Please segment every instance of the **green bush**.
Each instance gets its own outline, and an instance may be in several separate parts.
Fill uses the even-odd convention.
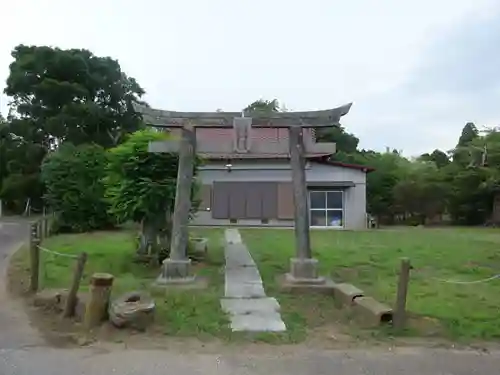
[[[141,224],[141,234],[137,254],[142,256],[148,253],[156,256],[163,248],[163,255],[168,254],[169,249],[171,225],[171,217],[174,207],[176,189],[178,162],[178,155],[174,153],[152,153],[147,150],[150,142],[174,139],[171,134],[157,132],[149,129],[136,132],[128,136],[125,142],[108,151],[109,162],[107,165],[105,182],[106,190],[105,194],[110,206],[110,211],[117,219],[119,223],[131,221]],[[197,168],[200,161],[197,157],[195,161],[194,175],[195,179],[191,193],[192,201],[192,211],[196,211],[199,203],[195,198],[198,187],[196,180]]]
[[[107,160],[106,152],[101,146],[87,144],[76,146],[72,144],[63,144],[58,150],[48,154],[42,165],[42,179],[46,186],[45,199],[56,215],[56,228],[63,232],[83,232],[98,229],[109,228],[114,222],[108,213],[108,206],[104,198],[104,187],[103,182]]]

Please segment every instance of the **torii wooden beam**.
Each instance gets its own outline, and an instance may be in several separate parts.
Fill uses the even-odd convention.
[[[229,128],[233,128],[233,119],[241,116],[242,112],[181,112],[153,109],[144,105],[134,104],[134,109],[143,116],[143,120],[148,124],[155,127],[166,128],[183,128],[187,122],[191,123],[196,127]],[[269,114],[251,114],[247,117],[252,117],[252,127],[283,128],[295,127],[308,128],[319,128],[330,127],[338,125],[341,117],[348,113],[353,103],[351,103],[331,109],[312,111],[288,112],[282,112]]]

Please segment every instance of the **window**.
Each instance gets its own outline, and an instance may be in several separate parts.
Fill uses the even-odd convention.
[[[343,227],[343,191],[309,191],[310,206],[310,222],[312,227]]]

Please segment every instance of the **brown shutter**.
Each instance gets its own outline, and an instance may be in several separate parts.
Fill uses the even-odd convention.
[[[245,195],[246,191],[245,187],[246,183],[236,182],[228,182],[226,186],[229,186],[229,215],[231,219],[244,219],[246,214],[246,197]]]
[[[264,219],[274,219],[278,218],[277,197],[277,183],[271,182],[261,183],[261,189],[262,211],[262,215]]]
[[[200,188],[199,194],[200,204],[199,209],[200,211],[204,211],[208,209],[211,209],[212,203],[212,186],[210,185],[201,185]]]
[[[262,212],[262,204],[261,193],[258,187],[258,183],[253,182],[246,184],[246,219],[263,219]]]
[[[277,194],[278,196],[278,219],[294,219],[294,209],[293,190],[293,186],[291,182],[284,182],[278,184]]]
[[[229,190],[226,183],[222,183],[214,182],[213,189],[213,204],[211,210],[213,219],[229,219],[229,196],[228,194]]]

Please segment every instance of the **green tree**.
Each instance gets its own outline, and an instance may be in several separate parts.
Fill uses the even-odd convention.
[[[462,163],[454,163],[445,169],[446,177],[449,183],[451,194],[449,209],[455,223],[473,225],[482,224],[490,220],[493,207],[493,199],[500,185],[500,132],[494,129],[482,135],[477,135],[460,148],[460,152],[469,157]]]
[[[260,99],[253,102],[243,109],[244,112],[250,114],[254,113],[255,114],[267,114],[275,112],[280,112],[280,104],[277,99],[269,100]]]
[[[418,161],[410,163],[402,174],[400,179],[393,189],[394,199],[394,207],[395,211],[406,219],[410,218],[411,222],[421,224],[425,224],[427,220],[443,214],[445,210],[449,192],[448,187],[444,180],[440,171],[434,162],[425,162]]]
[[[45,159],[42,168],[42,178],[46,188],[45,198],[56,215],[56,229],[65,232],[83,232],[97,229],[101,229],[111,226],[112,221],[107,211],[108,207],[104,197],[104,186],[103,181],[107,161],[105,150],[99,145],[83,145],[75,146],[67,142],[57,150],[49,153]]]
[[[28,200],[37,207],[41,207],[42,184],[39,179],[39,169],[40,161],[46,153],[41,145],[26,141],[25,138],[15,135],[12,131],[12,122],[8,121],[4,121],[0,126],[0,197],[4,202],[7,209],[19,213],[23,211]]]
[[[11,98],[8,131],[15,140],[14,152],[10,154],[6,169],[9,176],[4,181],[1,194],[4,199],[15,200],[15,204],[30,198],[34,206],[41,206],[41,197],[43,190],[39,176],[41,163],[46,154],[66,142],[78,145],[88,143],[95,143],[106,148],[114,146],[122,141],[125,135],[141,128],[141,118],[134,110],[132,104],[139,101],[144,91],[135,80],[123,73],[117,61],[107,57],[97,57],[88,50],[76,49],[62,49],[43,46],[31,46],[19,45],[11,52],[14,60],[11,64],[5,92]]]
[[[357,148],[359,143],[359,139],[353,134],[347,132],[343,126],[333,126],[328,128],[320,128],[316,130],[316,140],[319,142],[332,142],[336,143],[336,149],[338,154],[343,154],[343,156],[353,154],[357,152]]]
[[[460,164],[464,166],[469,164],[473,156],[468,148],[471,142],[479,137],[479,132],[474,123],[468,122],[463,128],[457,144],[454,150],[452,151],[453,155],[453,161]]]
[[[431,154],[427,153],[422,154],[419,158],[420,161],[429,161],[435,163],[435,165],[439,168],[441,168],[449,164],[450,162],[448,155],[444,152],[440,150],[436,149]]]
[[[19,45],[12,52],[13,61],[10,66],[10,72],[4,92],[12,98],[11,111],[16,119],[23,122],[28,129],[15,129],[21,132],[21,136],[30,134],[35,141],[41,141],[49,150],[54,144],[67,141],[76,145],[93,142],[104,147],[110,147],[119,143],[125,134],[137,130],[141,124],[140,116],[133,110],[132,103],[138,102],[144,91],[135,80],[123,73],[117,61],[107,57],[98,57],[85,49],[70,49],[66,50],[44,46],[31,46]]]
[[[381,153],[371,152],[364,152],[363,155],[366,161],[359,160],[358,163],[373,167],[375,170],[367,175],[367,205],[368,211],[377,218],[379,222],[392,224],[396,212],[394,198],[394,188],[401,180],[409,166],[410,162],[398,154],[390,152]]]
[[[134,133],[122,144],[109,150],[109,162],[105,181],[106,187],[106,196],[110,205],[110,212],[117,218],[118,222],[134,221],[141,224],[141,240],[136,254],[141,257],[145,255],[158,255],[161,250],[163,256],[170,245],[171,215],[175,202],[178,156],[174,154],[164,153],[148,153],[148,142],[168,139],[169,134],[157,132],[153,130],[142,130]],[[194,198],[196,193],[197,183],[191,193],[193,198],[192,210],[196,212],[198,203]],[[195,176],[199,162],[197,161],[195,167]]]

